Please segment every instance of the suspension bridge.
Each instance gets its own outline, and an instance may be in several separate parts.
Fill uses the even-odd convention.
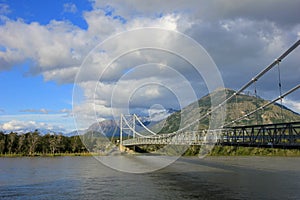
[[[227,98],[217,106],[213,108],[207,113],[176,131],[171,133],[157,134],[144,125],[137,115],[125,115],[121,114],[120,119],[120,146],[131,147],[129,146],[150,145],[203,145],[208,144],[212,145],[217,144],[225,145],[244,146],[266,147],[283,148],[300,148],[300,122],[291,122],[271,124],[260,124],[240,126],[233,126],[238,122],[260,111],[263,112],[268,106],[272,105],[278,101],[280,101],[281,113],[283,108],[282,99],[293,93],[300,88],[300,83],[286,92],[282,94],[281,79],[279,64],[293,51],[300,45],[300,40],[298,40],[288,49],[274,61],[255,76],[232,95]],[[276,65],[278,68],[278,80],[279,96],[276,98],[246,114],[220,126],[212,129],[195,130],[190,127],[197,125],[203,119],[208,118],[217,113],[226,106],[226,103],[235,98],[244,91],[260,79]],[[145,131],[137,131],[136,126],[137,124],[142,127]],[[125,135],[131,136],[125,139]],[[255,96],[256,94],[256,86],[255,88]]]

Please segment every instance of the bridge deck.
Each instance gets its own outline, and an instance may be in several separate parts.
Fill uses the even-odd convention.
[[[127,146],[150,145],[199,145],[217,143],[222,145],[241,146],[273,147],[276,148],[300,148],[300,122],[291,122],[289,123],[268,124],[262,125],[245,126],[227,127],[223,129],[215,130],[206,130],[195,132],[190,131],[175,133],[153,135],[153,136],[138,137],[128,140],[122,141],[122,145]]]

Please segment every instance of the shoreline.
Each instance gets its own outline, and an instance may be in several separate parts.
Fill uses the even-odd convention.
[[[29,158],[38,157],[65,157],[82,156],[101,156],[101,154],[97,153],[87,152],[84,152],[80,153],[57,153],[53,154],[49,153],[45,154],[37,153],[32,155],[16,154],[15,153],[11,154],[0,154],[0,158],[3,157],[8,158],[25,157],[31,157]]]
[[[226,146],[215,146],[214,149],[205,157],[219,157],[223,156],[234,157],[246,156],[249,157],[253,156],[266,157],[300,157],[300,149],[284,149],[268,148],[248,147]],[[80,153],[57,153],[53,154],[49,153],[46,154],[38,153],[32,155],[16,154],[15,153],[11,154],[0,154],[0,158],[5,158],[28,157],[63,157],[86,156],[106,156],[106,154],[93,152],[82,152]],[[191,146],[181,157],[190,157],[197,156],[199,152],[199,147],[195,146]]]
[[[300,150],[298,149],[290,149],[270,148],[248,147],[234,146],[219,146],[217,144],[209,154],[209,156],[268,156],[273,157],[271,156],[278,157],[299,157],[300,155]]]

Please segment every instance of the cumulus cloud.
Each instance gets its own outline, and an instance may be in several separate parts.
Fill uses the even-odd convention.
[[[285,25],[294,25],[299,23],[300,17],[298,14],[298,8],[300,4],[299,0],[292,0],[288,2],[284,2],[280,0],[267,0],[256,2],[249,0],[240,1],[238,0],[229,0],[225,2],[221,2],[218,0],[205,1],[207,0],[192,0],[187,3],[184,1],[179,0],[171,1],[169,0],[165,1],[155,0],[147,3],[139,1],[129,1],[125,2],[120,0],[107,3],[111,6],[121,15],[127,18],[134,16],[153,16],[162,15],[166,13],[171,13],[175,11],[184,13],[188,13],[188,14],[192,20],[213,21],[217,21],[221,19],[225,19],[246,18],[255,21],[269,20]],[[96,0],[93,7],[100,8],[107,4],[105,0]]]
[[[52,80],[62,84],[73,83],[83,61],[90,51],[102,41],[120,32],[142,27],[156,27],[183,32],[197,41],[206,49],[216,63],[220,70],[226,86],[231,88],[238,89],[247,81],[269,64],[300,37],[300,16],[298,12],[300,2],[296,0],[285,2],[278,0],[268,0],[259,2],[231,0],[221,3],[217,0],[207,1],[160,1],[143,2],[139,1],[123,1],[119,0],[111,2],[100,0],[94,0],[92,11],[86,11],[82,14],[88,25],[88,29],[83,29],[74,25],[67,21],[52,21],[45,25],[34,22],[28,24],[21,19],[14,20],[4,17],[0,29],[0,71],[9,69],[26,60],[31,60],[30,74],[43,74],[45,80]],[[146,82],[160,82],[179,92],[179,95],[186,95],[180,76],[170,75],[169,71],[163,69],[162,65],[173,67],[180,74],[190,82],[192,88],[196,88],[196,96],[200,97],[208,92],[203,77],[197,75],[189,63],[178,57],[162,51],[137,50],[120,57],[105,70],[106,64],[115,57],[111,54],[112,50],[117,51],[123,46],[133,47],[138,41],[137,36],[115,41],[108,47],[90,58],[90,70],[86,70],[77,82],[83,93],[77,95],[84,98],[74,104],[73,110],[89,121],[96,116],[101,120],[112,116],[112,105],[116,113],[123,112],[121,105],[128,104],[131,109],[135,111],[139,109],[141,114],[152,105],[161,102],[166,102],[170,105],[162,105],[166,108],[178,106],[178,101],[171,92],[161,86],[141,87],[134,92],[134,86],[141,85]],[[287,60],[280,64],[282,71],[282,81],[286,91],[299,82],[299,49],[290,55]],[[275,77],[279,77],[275,69],[268,76],[258,82],[258,90],[262,97],[271,99],[278,94]],[[164,35],[158,35],[159,40],[166,48],[176,46],[188,51],[191,47],[181,44],[179,40]],[[146,71],[131,70],[135,67],[147,63],[160,63],[160,66],[153,65]],[[67,3],[64,7],[65,12],[79,12],[75,4]],[[114,101],[111,101],[115,87],[119,91],[114,93]],[[183,104],[187,104],[192,100],[188,98]],[[95,89],[99,78],[101,79],[96,91]],[[128,99],[128,94],[133,94],[132,99]],[[99,76],[99,71],[103,71],[102,77]],[[64,114],[70,112],[61,110]],[[292,100],[298,102],[300,98]]]
[[[56,126],[41,122],[31,121],[25,121],[11,120],[11,121],[1,124],[0,125],[0,130],[6,131],[7,132],[11,131],[20,132],[25,132],[37,130],[47,130],[55,132],[63,132],[66,130],[62,127]]]
[[[47,113],[52,112],[44,108],[40,108],[42,109],[24,109],[19,111],[21,112],[36,113],[49,114]]]
[[[285,97],[282,101],[284,105],[296,112],[299,113],[300,113],[300,102],[298,101],[294,101],[290,99],[286,98]]]
[[[80,43],[78,37],[80,37],[80,32],[83,31],[66,22],[51,21],[47,26],[43,26],[35,22],[28,24],[20,20],[14,21],[8,19],[5,21],[5,25],[1,26],[0,31],[1,37],[0,42],[1,46],[6,46],[6,51],[0,51],[1,62],[5,65],[1,65],[1,69],[7,69],[13,66],[17,63],[24,62],[25,60],[32,59],[32,64],[31,69],[32,73],[41,73],[59,68],[63,69],[80,65],[80,61],[73,56],[74,52],[71,47],[74,47]]]
[[[58,112],[63,113],[68,113],[68,114],[72,112],[72,110],[64,108],[65,109],[62,109]]]
[[[64,132],[62,133],[70,132],[74,130],[75,130],[74,121],[73,117],[68,116],[67,117],[65,113],[47,114],[41,114],[23,113],[25,114],[11,115],[0,115],[0,130],[4,130],[3,126],[4,127],[9,131],[9,127],[13,128],[14,127],[18,129],[19,132],[23,129],[30,130],[40,129],[39,130],[45,129],[43,130],[50,130],[54,132]],[[14,131],[14,128],[10,130]]]
[[[64,10],[63,11],[67,13],[76,13],[77,12],[77,8],[75,4],[71,3],[65,3],[63,6]]]

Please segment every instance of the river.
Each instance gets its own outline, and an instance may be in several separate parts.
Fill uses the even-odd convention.
[[[179,159],[171,165],[157,171],[149,173],[135,174],[120,172],[109,168],[101,164],[92,157],[23,157],[19,158],[0,158],[0,199],[67,199],[170,199],[300,199],[300,157],[208,157],[201,159],[194,157],[184,157]]]

